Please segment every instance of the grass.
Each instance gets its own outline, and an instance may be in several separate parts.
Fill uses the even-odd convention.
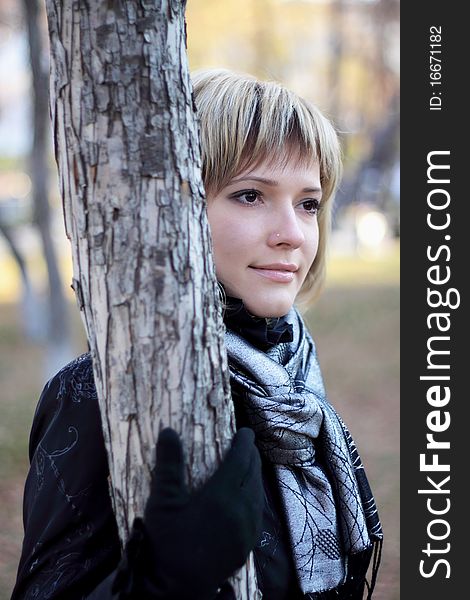
[[[331,401],[346,421],[357,444],[375,494],[385,533],[383,556],[374,600],[398,600],[399,596],[399,308],[398,252],[381,259],[364,259],[354,262],[349,259],[332,260],[329,283],[317,304],[305,316],[315,340],[327,392]],[[43,349],[26,341],[21,332],[19,311],[15,303],[0,303],[0,405],[1,409],[0,436],[0,600],[9,600],[14,582],[22,538],[21,507],[22,491],[28,465],[27,449],[29,432],[37,400],[45,382],[42,373]],[[77,339],[77,354],[82,351],[83,337],[75,303],[70,305]]]

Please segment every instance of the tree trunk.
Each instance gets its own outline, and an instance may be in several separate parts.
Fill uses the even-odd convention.
[[[216,280],[200,170],[199,144],[186,57],[184,4],[181,0],[147,2],[46,0],[51,48],[51,113],[67,235],[71,239],[74,270],[74,287],[88,337],[109,460],[113,503],[122,542],[127,538],[134,517],[144,512],[158,431],[171,425],[182,437],[188,462],[188,482],[195,489],[209,476],[230,444],[235,428]],[[237,575],[236,598],[257,598],[253,561]]]
[[[330,35],[330,48],[328,85],[329,93],[329,113],[336,118],[340,114],[340,110],[342,105],[343,79],[341,70],[344,56],[344,29],[343,25],[345,5],[344,7],[344,0],[332,0],[330,7],[330,21],[329,25]],[[348,142],[347,138],[342,140],[345,149]]]

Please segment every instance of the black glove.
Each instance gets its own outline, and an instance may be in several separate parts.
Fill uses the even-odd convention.
[[[156,465],[152,475],[151,490],[146,506],[143,520],[136,519],[131,538],[127,544],[120,571],[114,582],[113,591],[125,590],[120,597],[174,600],[214,600],[220,586],[244,564],[260,535],[264,496],[259,453],[254,443],[254,434],[251,429],[242,428],[235,434],[231,447],[218,469],[199,491],[190,494],[184,482],[184,462],[182,446],[178,434],[168,427],[160,433],[157,443]]]

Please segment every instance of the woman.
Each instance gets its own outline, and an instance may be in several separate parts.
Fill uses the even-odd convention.
[[[334,128],[318,110],[280,85],[221,70],[198,72],[192,80],[199,119],[204,179],[217,275],[225,300],[226,342],[238,430],[227,456],[211,479],[197,494],[189,494],[184,484],[182,446],[174,430],[164,429],[157,442],[157,461],[144,517],[135,521],[130,539],[121,553],[107,485],[108,469],[89,354],[70,363],[46,385],[36,410],[30,441],[31,469],[26,483],[24,507],[25,537],[13,598],[151,598],[208,600],[234,597],[227,579],[242,565],[253,549],[258,581],[264,600],[294,600],[298,598],[362,598],[366,583],[371,596],[377,563],[372,568],[372,586],[365,579],[374,548],[378,552],[383,535],[375,506],[355,445],[344,424],[327,401],[313,342],[294,304],[308,303],[319,291],[324,277],[325,255],[332,201],[341,171],[340,149]],[[70,444],[70,431],[78,432]]]

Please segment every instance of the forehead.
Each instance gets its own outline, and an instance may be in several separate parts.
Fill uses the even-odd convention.
[[[282,158],[280,159],[266,158],[247,165],[237,172],[232,179],[232,181],[242,179],[259,178],[276,181],[281,180],[287,180],[292,178],[310,182],[320,187],[320,166],[318,160],[312,158],[301,160],[295,157]]]

